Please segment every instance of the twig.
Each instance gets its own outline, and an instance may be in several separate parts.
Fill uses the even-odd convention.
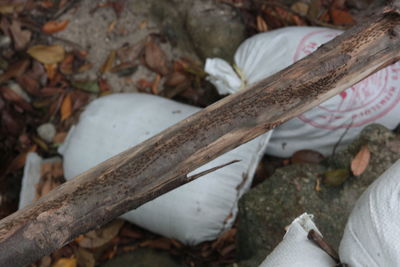
[[[187,178],[186,178],[188,182],[192,181],[203,176],[213,172],[217,170],[225,167],[235,163],[240,162],[240,160],[233,160],[229,162],[215,167],[209,169],[201,172],[197,174],[191,176],[187,176]]]
[[[321,235],[314,230],[313,229],[309,231],[307,238],[312,241],[316,244],[330,256],[335,262],[339,263],[340,261],[338,253],[325,241]]]
[[[74,7],[77,4],[82,0],[70,0],[64,7],[59,10],[52,16],[52,20],[56,20],[57,19]]]

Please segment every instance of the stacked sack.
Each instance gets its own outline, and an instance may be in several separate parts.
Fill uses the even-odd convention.
[[[371,184],[358,200],[351,214],[346,226],[339,248],[340,261],[350,267],[367,267],[400,266],[400,229],[399,225],[400,219],[400,159],[395,164]],[[332,267],[336,263],[328,255],[328,254],[307,238],[308,231],[312,229],[318,232],[309,215],[303,214],[291,224],[283,240],[263,262],[260,267]]]
[[[379,123],[390,129],[394,129],[400,122],[400,61],[381,70],[329,100],[295,118],[288,121],[275,129],[267,148],[267,154],[283,157],[289,157],[295,152],[302,149],[311,149],[316,150],[325,155],[331,154],[336,143],[340,142],[339,149],[344,147],[352,141],[366,125],[373,123]],[[245,88],[285,68],[316,50],[322,44],[342,33],[341,31],[326,28],[314,27],[289,27],[256,35],[245,41],[236,51],[234,59],[235,65],[231,66],[225,61],[221,59],[208,59],[204,70],[210,75],[208,79],[215,85],[220,94],[230,94]]]
[[[269,140],[270,134],[265,134],[215,159],[192,172],[191,175],[225,164],[234,160],[240,161],[217,170],[161,196],[122,216],[125,219],[156,233],[179,240],[186,244],[194,245],[207,240],[212,240],[231,227],[235,219],[237,211],[237,203],[240,197],[250,187],[254,173]],[[128,94],[115,94],[99,98],[88,105],[82,114],[78,124],[71,129],[64,144],[60,148],[59,152],[64,156],[63,168],[66,179],[71,179],[107,159],[119,153],[144,141],[201,109],[149,94],[130,93]]]

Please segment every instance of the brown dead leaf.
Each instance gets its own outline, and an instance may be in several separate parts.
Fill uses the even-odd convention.
[[[230,244],[219,251],[219,253],[223,256],[225,256],[234,251],[235,251],[236,247],[236,245],[237,244],[233,243],[231,244]]]
[[[65,52],[63,47],[59,45],[49,45],[51,46],[43,45],[37,45],[28,49],[27,53],[40,62],[46,64],[52,64],[60,62],[64,59],[64,56]]]
[[[9,134],[13,136],[18,136],[21,132],[23,130],[24,126],[23,118],[17,114],[13,111],[8,109],[6,109],[1,111],[1,126],[4,131]]]
[[[17,82],[24,90],[30,94],[37,96],[40,96],[40,92],[39,87],[40,87],[38,81],[34,79],[31,76],[24,74],[23,75],[17,78]]]
[[[233,228],[232,228],[221,235],[218,239],[213,242],[211,246],[213,250],[218,250],[223,248],[226,243],[230,243],[234,242],[236,234],[237,234],[237,229]]]
[[[164,52],[160,47],[158,43],[152,38],[146,43],[145,48],[145,53],[144,57],[145,61],[147,67],[153,71],[158,73],[164,76],[168,74],[169,71],[168,64],[166,56]]]
[[[64,20],[60,21],[50,21],[43,25],[42,30],[43,32],[47,34],[51,34],[59,32],[63,30],[68,26],[69,22],[69,20]]]
[[[368,167],[371,155],[367,145],[366,145],[364,146],[363,146],[353,159],[351,163],[351,170],[354,176],[360,176],[366,169]]]
[[[159,74],[157,74],[155,79],[151,87],[151,90],[152,94],[157,95],[159,94],[158,88],[160,83],[161,77]]]
[[[42,0],[44,1],[40,1],[39,5],[44,8],[49,9],[47,8],[52,8],[54,6],[54,2],[51,0]]]
[[[264,19],[260,16],[257,16],[256,19],[256,25],[258,32],[264,32],[268,31],[268,26]]]
[[[37,150],[37,146],[35,145],[33,145],[26,151],[18,155],[10,164],[7,170],[7,172],[12,172],[21,168],[24,167],[27,155],[29,152],[33,152]]]
[[[330,12],[331,17],[334,25],[338,25],[340,26],[342,25],[347,26],[355,24],[355,22],[352,17],[350,13],[348,11],[337,9],[331,9]]]
[[[109,25],[107,29],[107,33],[109,33],[113,32],[117,24],[117,20],[113,20],[115,21],[112,21]]]
[[[78,262],[80,267],[94,267],[96,262],[93,253],[85,249],[81,248],[79,248],[75,253]]]
[[[6,72],[0,75],[0,83],[6,82],[7,81],[13,78],[17,78],[23,74],[26,70],[29,65],[30,61],[31,60],[24,59],[26,60],[22,60],[10,65],[6,71]]]
[[[312,163],[317,164],[321,162],[324,158],[324,156],[320,153],[316,151],[312,150],[308,150],[306,149],[304,150],[300,150],[294,153],[291,158],[291,162],[294,163]]]
[[[127,237],[135,239],[142,239],[144,236],[142,232],[138,231],[137,231],[133,229],[128,226],[122,229],[120,235],[121,233],[121,236]]]
[[[291,10],[292,10],[298,14],[304,16],[306,16],[308,12],[309,8],[309,5],[303,2],[299,1],[291,5]]]
[[[72,74],[73,70],[72,65],[74,60],[74,56],[73,53],[67,53],[64,58],[61,64],[60,65],[60,72],[67,75]]]
[[[114,50],[112,50],[108,56],[106,60],[99,71],[103,74],[110,71],[112,68],[114,64],[116,57],[116,51]]]
[[[140,88],[138,89],[142,89],[151,88],[153,83],[144,79],[140,79],[137,83],[137,86]]]
[[[78,241],[79,245],[84,248],[96,248],[104,245],[111,241],[118,233],[125,221],[117,219],[106,225],[98,229],[91,231],[84,235],[82,239]]]
[[[106,79],[99,79],[99,86],[102,93],[111,91],[111,89]]]
[[[52,267],[77,267],[77,262],[76,258],[60,258],[57,262],[52,265]]]
[[[316,181],[315,187],[314,188],[316,192],[321,192],[322,188],[321,190],[321,179],[319,176]]]
[[[50,267],[51,265],[52,260],[50,256],[45,256],[41,258],[38,264],[38,267]]]
[[[8,87],[1,87],[0,89],[2,96],[3,94],[4,99],[8,100],[14,103],[23,109],[28,111],[32,111],[33,110],[32,107],[28,101],[20,94],[13,90]]]
[[[48,79],[53,80],[54,80],[57,74],[57,64],[55,63],[51,63],[53,64],[44,64],[44,66],[46,70]]]
[[[61,121],[63,121],[67,119],[71,116],[72,112],[72,102],[71,95],[69,92],[64,98],[63,102],[62,103],[60,111],[61,113]]]
[[[27,30],[22,30],[21,28],[21,24],[19,21],[15,20],[13,20],[11,24],[10,29],[11,34],[14,41],[14,45],[16,50],[21,50],[25,48],[31,39],[31,32]]]
[[[331,4],[331,7],[337,9],[345,9],[346,7],[346,0],[333,0]]]
[[[168,75],[166,82],[165,80],[165,85],[169,86],[173,86],[174,87],[182,84],[187,82],[188,80],[187,76],[181,72],[179,71],[175,71]]]
[[[145,44],[145,40],[142,40],[137,43],[133,45],[125,44],[120,48],[116,51],[118,59],[123,63],[127,62],[131,62],[133,63],[143,52],[143,51]]]
[[[86,92],[78,91],[75,91],[71,92],[71,98],[73,103],[72,108],[72,110],[73,112],[80,109],[81,108],[85,107],[89,101],[89,96]]]
[[[321,0],[311,0],[311,2],[308,9],[307,15],[310,19],[315,20],[317,20],[321,14],[321,9],[322,3],[321,5]]]

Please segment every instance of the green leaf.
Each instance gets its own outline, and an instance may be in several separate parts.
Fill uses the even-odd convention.
[[[71,84],[74,88],[84,91],[92,93],[98,93],[100,92],[100,88],[97,80],[95,81],[72,81]]]
[[[324,177],[323,181],[325,185],[335,187],[341,186],[350,176],[350,174],[349,170],[345,169],[338,169],[334,170],[330,170],[324,173]]]

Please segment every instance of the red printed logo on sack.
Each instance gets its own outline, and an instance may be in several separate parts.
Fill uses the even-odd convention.
[[[297,118],[318,128],[332,129],[358,127],[374,121],[380,118],[393,109],[396,105],[400,103],[400,91],[399,84],[400,62],[383,69],[320,105],[316,107],[311,111],[303,114]],[[332,39],[341,33],[340,31],[330,30],[322,30],[307,34],[301,41],[294,56],[294,62],[311,53],[318,48],[320,44],[324,43]]]

